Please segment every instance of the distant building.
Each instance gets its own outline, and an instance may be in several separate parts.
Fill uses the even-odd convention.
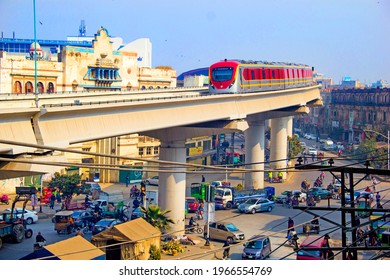
[[[177,86],[180,87],[202,86],[208,86],[209,82],[209,67],[204,67],[206,68],[201,68],[190,70],[181,74],[177,77]]]
[[[387,81],[383,80],[378,80],[377,82],[373,83],[372,84],[372,88],[390,88],[390,84]]]
[[[332,86],[333,86],[333,80],[332,78],[328,78],[324,77],[322,73],[314,73],[313,78],[314,76],[314,81],[321,85],[321,90],[323,90],[327,89]]]

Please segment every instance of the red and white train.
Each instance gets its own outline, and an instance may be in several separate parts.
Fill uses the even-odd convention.
[[[209,93],[241,93],[277,90],[300,87],[306,87],[314,84],[313,77],[313,68],[307,65],[254,61],[226,60],[210,65],[209,72]]]

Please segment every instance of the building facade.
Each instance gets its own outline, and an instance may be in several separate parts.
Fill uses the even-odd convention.
[[[176,71],[169,67],[139,67],[141,56],[136,52],[131,50],[131,46],[118,49],[114,48],[112,41],[107,29],[100,27],[93,39],[84,46],[79,42],[75,42],[69,45],[61,45],[43,48],[40,43],[32,42],[27,53],[25,47],[6,48],[7,43],[0,46],[0,69],[0,93],[46,93],[70,91],[126,90],[137,89],[169,88],[176,87]],[[146,39],[142,39],[143,45],[139,41],[134,48],[141,46],[146,60],[142,65],[151,65],[151,45]],[[37,77],[37,88],[35,88],[35,77]],[[52,52],[61,47],[58,53]],[[9,38],[8,46],[13,42]],[[17,39],[15,39],[14,45],[17,45]]]

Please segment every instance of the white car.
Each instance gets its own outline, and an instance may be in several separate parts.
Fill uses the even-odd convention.
[[[35,223],[38,221],[38,216],[36,211],[32,211],[25,209],[24,212],[24,219],[28,225]],[[14,211],[14,215],[15,213],[17,218],[21,218],[22,216],[22,208],[15,208]],[[4,213],[10,213],[11,211],[11,209],[9,208],[5,210]]]
[[[153,176],[153,177],[146,179],[145,182],[146,185],[154,185],[158,186],[159,184],[159,176]]]
[[[309,155],[313,155],[317,156],[317,150],[315,148],[311,147],[308,149],[308,153]]]

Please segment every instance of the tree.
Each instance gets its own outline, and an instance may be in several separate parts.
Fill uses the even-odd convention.
[[[295,157],[300,153],[301,153],[303,149],[297,136],[295,135],[294,135],[291,137],[288,136],[287,142],[288,140],[288,148],[289,146],[288,153],[288,158],[291,159]]]
[[[74,194],[75,195],[79,195],[85,193],[87,189],[86,190],[86,185],[81,185],[80,182],[81,179],[81,175],[76,174],[70,175],[62,175],[58,173],[55,173],[54,177],[49,184],[49,187],[53,189],[58,190],[62,198],[64,199],[65,206],[67,209]]]
[[[163,232],[168,229],[169,229],[170,225],[175,223],[165,215],[171,211],[167,210],[161,210],[159,206],[157,205],[150,205],[147,209],[141,206],[141,212],[144,213],[144,219],[153,226]]]

